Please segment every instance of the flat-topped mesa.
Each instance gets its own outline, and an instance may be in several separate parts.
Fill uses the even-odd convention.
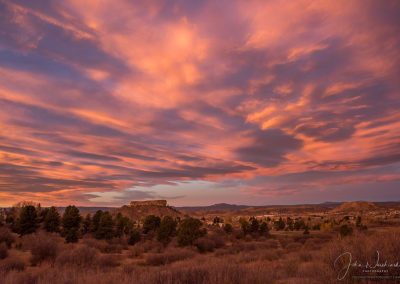
[[[134,207],[143,206],[157,206],[166,207],[167,205],[167,201],[165,200],[147,200],[145,201],[132,201],[130,202],[130,206]]]

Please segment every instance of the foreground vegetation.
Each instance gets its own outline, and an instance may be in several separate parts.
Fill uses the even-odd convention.
[[[20,204],[0,218],[0,283],[172,283],[333,283],[337,283],[341,268],[345,266],[345,260],[341,259],[334,265],[335,261],[343,252],[348,252],[361,263],[376,261],[376,251],[379,251],[381,259],[390,262],[398,261],[396,252],[400,251],[400,231],[391,227],[368,229],[357,219],[354,225],[337,224],[333,230],[319,230],[310,224],[279,219],[267,221],[260,220],[256,218],[240,219],[238,226],[230,224],[219,225],[224,221],[216,217],[214,224],[207,226],[202,220],[189,217],[175,219],[168,216],[161,218],[151,215],[140,222],[134,222],[119,214],[99,211],[92,215],[81,216],[78,209],[73,206],[67,207],[61,216],[55,208],[41,208],[37,205],[29,204]],[[352,276],[360,275],[360,269],[351,269],[341,282],[348,283],[356,281]],[[399,274],[398,268],[392,267],[389,275]],[[377,272],[369,275],[381,275]]]

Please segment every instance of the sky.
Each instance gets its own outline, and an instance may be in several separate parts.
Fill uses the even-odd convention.
[[[0,0],[0,206],[8,206],[23,200],[39,202],[43,205],[118,206],[133,200],[161,198],[176,206],[207,205],[221,202],[256,205],[312,203],[355,200],[400,201],[400,1],[187,1],[84,1],[76,0],[54,1],[24,1]]]

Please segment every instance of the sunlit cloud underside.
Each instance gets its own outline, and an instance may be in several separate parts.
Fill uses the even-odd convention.
[[[93,1],[0,1],[0,206],[10,205],[22,200],[38,201],[43,204],[118,205],[133,199],[167,198],[172,205],[209,204],[219,202],[257,204],[300,203],[342,200],[400,200],[400,173],[400,1]]]

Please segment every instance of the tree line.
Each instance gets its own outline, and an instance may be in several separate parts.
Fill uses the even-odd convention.
[[[206,228],[203,228],[203,223],[198,219],[189,217],[182,219],[169,216],[160,217],[153,215],[145,216],[142,226],[120,213],[113,215],[110,212],[99,210],[93,215],[87,214],[84,218],[77,207],[73,205],[66,207],[62,215],[58,211],[56,207],[43,208],[39,205],[29,204],[22,204],[5,211],[5,217],[1,214],[4,220],[0,220],[0,226],[3,221],[11,228],[13,232],[17,233],[21,236],[33,233],[41,228],[48,232],[54,233],[58,233],[64,238],[67,243],[71,243],[78,242],[78,239],[86,235],[90,235],[97,239],[108,240],[115,238],[127,238],[128,244],[133,245],[141,240],[144,235],[147,238],[155,238],[165,245],[169,243],[173,237],[177,237],[178,244],[182,246],[193,244],[195,240],[207,234]]]

